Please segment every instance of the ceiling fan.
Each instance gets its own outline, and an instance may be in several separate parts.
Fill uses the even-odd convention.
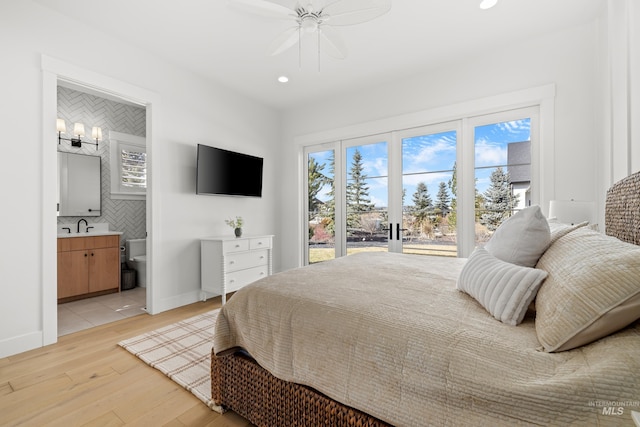
[[[281,53],[298,43],[299,51],[299,59],[302,41],[302,37],[306,34],[316,35],[318,39],[318,57],[321,48],[329,55],[338,59],[344,59],[347,55],[347,48],[338,32],[334,27],[354,25],[372,20],[388,12],[391,7],[391,0],[228,0],[234,8],[267,17],[281,19],[290,20],[294,25],[276,37],[268,47],[267,54],[276,55]]]

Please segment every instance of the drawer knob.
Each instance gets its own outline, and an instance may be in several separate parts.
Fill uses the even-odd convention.
[[[235,247],[238,248],[241,246],[238,244],[236,244]]]
[[[229,283],[233,283],[236,281],[233,279],[231,279]]]
[[[235,264],[235,261],[230,261],[230,263],[231,265]]]
[[[264,256],[260,256],[260,259],[264,259]]]
[[[258,242],[258,245],[262,245],[264,243],[262,242]]]
[[[263,274],[264,276],[264,272],[260,272],[261,277]]]

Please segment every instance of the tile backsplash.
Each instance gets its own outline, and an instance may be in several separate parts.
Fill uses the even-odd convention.
[[[71,147],[68,141],[62,141],[57,150],[61,151],[100,156],[102,167],[101,181],[102,205],[101,216],[85,218],[91,223],[109,223],[111,230],[123,232],[122,243],[127,239],[142,238],[146,237],[146,200],[129,200],[111,199],[110,194],[111,186],[110,175],[111,171],[110,156],[109,131],[115,131],[145,137],[146,133],[146,110],[142,107],[117,102],[64,87],[58,86],[58,117],[66,121],[68,132],[72,129],[73,123],[78,122],[83,123],[90,133],[91,126],[101,126],[103,139],[99,144],[98,150],[94,145],[84,145],[80,147]],[[75,226],[82,217],[57,217],[58,227],[64,224]]]

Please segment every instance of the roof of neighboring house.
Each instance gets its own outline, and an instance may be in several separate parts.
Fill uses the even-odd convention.
[[[509,143],[507,146],[508,165],[516,165],[514,166],[507,166],[507,169],[510,176],[511,183],[515,183],[530,182],[531,178],[530,168],[531,158],[531,145],[530,141],[519,142]]]

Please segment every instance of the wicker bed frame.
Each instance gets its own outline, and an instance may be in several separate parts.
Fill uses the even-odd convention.
[[[216,403],[237,413],[259,427],[321,426],[344,427],[358,426],[362,427],[387,426],[390,425],[367,414],[335,401],[309,387],[280,380],[261,367],[251,358],[240,352],[220,357],[216,357],[212,349],[211,366],[211,376],[212,398]],[[640,245],[640,171],[613,185],[607,193],[605,212],[605,233],[627,242]]]
[[[358,410],[351,408],[333,400],[309,387],[281,380],[275,377],[249,357],[241,353],[237,353],[217,358],[212,350],[211,376],[212,380],[212,398],[216,403],[237,413],[259,427],[316,426],[345,427],[349,426],[368,427],[388,426],[390,425]]]

